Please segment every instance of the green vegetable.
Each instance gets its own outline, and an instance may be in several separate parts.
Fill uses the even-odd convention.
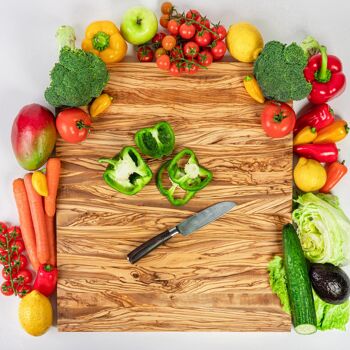
[[[172,181],[180,186],[183,190],[188,191],[197,191],[203,189],[211,181],[213,176],[211,171],[199,165],[197,158],[193,151],[189,149],[184,149],[175,156],[172,160],[168,166],[169,175]]]
[[[313,290],[313,295],[316,314],[317,322],[317,329],[322,331],[336,329],[345,331],[350,315],[350,302],[348,301],[339,305],[329,304],[321,300]],[[286,313],[290,314],[289,298],[286,292],[287,291],[285,270],[283,264],[282,258],[278,256],[275,256],[268,265],[270,285],[273,292],[276,293],[280,300],[283,309]]]
[[[349,260],[350,250],[349,246],[350,240],[350,221],[339,207],[338,198],[334,196],[325,194],[319,194],[307,193],[298,197],[296,201],[299,205],[293,212],[292,216],[294,221],[298,226],[298,233],[305,256],[312,262],[323,263],[330,263],[337,266],[345,264]]]
[[[161,158],[168,155],[172,153],[175,145],[175,136],[172,128],[169,123],[165,122],[159,122],[154,127],[144,128],[138,131],[135,136],[135,142],[138,147],[142,153],[150,156],[154,158]]]
[[[107,163],[109,164],[103,175],[105,182],[114,189],[124,194],[133,195],[139,192],[146,185],[152,180],[152,172],[151,170],[134,147],[124,147],[121,152],[111,159],[107,158],[98,159],[100,163]]]
[[[193,198],[197,191],[187,191],[181,190],[180,186],[172,181],[169,177],[168,170],[168,165],[170,164],[170,160],[162,165],[157,174],[156,183],[159,190],[161,194],[162,194],[168,199],[170,203],[176,206],[180,206],[184,205],[189,202],[190,199]],[[167,187],[166,182],[169,182]],[[166,178],[163,177],[166,176]]]
[[[56,36],[60,50],[59,58],[59,62],[55,64],[50,74],[51,80],[50,86],[45,90],[45,98],[49,104],[56,107],[63,106],[67,106],[76,107],[86,105],[95,97],[98,97],[109,80],[109,75],[105,63],[96,55],[75,48],[75,36],[73,27],[63,26],[58,29]]]
[[[300,100],[308,96],[312,89],[312,85],[306,81],[303,71],[307,63],[308,59],[302,48],[295,43],[290,44],[288,46],[277,41],[270,41],[265,46],[261,53],[255,62],[254,67],[254,74],[262,90],[265,97],[279,101],[284,102],[291,100]]]
[[[311,284],[308,272],[307,263],[298,237],[293,225],[288,224],[283,227],[282,237],[283,235],[283,243],[284,263],[286,274],[287,287],[293,324],[296,332],[300,334],[311,334],[315,332],[317,323],[314,302],[313,300]]]

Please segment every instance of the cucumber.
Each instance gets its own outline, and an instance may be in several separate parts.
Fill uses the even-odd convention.
[[[300,334],[311,334],[316,332],[317,321],[310,279],[309,277],[307,263],[297,234],[292,224],[288,224],[283,227],[283,240],[284,262],[286,273],[287,286],[293,323],[296,332]]]

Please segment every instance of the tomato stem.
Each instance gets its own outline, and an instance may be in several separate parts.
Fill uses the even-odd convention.
[[[8,265],[10,281],[12,290],[14,291],[15,296],[17,296],[17,291],[16,291],[14,283],[12,274],[13,270],[12,263],[12,251],[10,248],[9,239],[7,233],[5,236],[6,242],[6,246],[8,254]]]

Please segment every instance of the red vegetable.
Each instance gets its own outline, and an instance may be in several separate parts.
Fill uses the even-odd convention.
[[[16,289],[17,295],[21,298],[22,298],[28,294],[32,291],[32,287],[30,285],[24,284],[25,285],[18,286]]]
[[[316,160],[322,163],[332,163],[337,161],[338,157],[338,150],[336,144],[332,143],[326,144],[306,144],[294,146],[294,152],[298,155],[302,157],[309,158]]]
[[[57,282],[58,272],[57,268],[56,268],[51,265],[48,264],[44,265],[40,265],[34,284],[33,289],[38,291],[44,295],[48,297],[49,296],[55,291]]]
[[[4,222],[0,222],[0,235],[7,233],[7,226]]]
[[[335,162],[330,164],[326,166],[327,178],[326,184],[320,189],[320,192],[325,193],[329,193],[336,185],[346,174],[348,170],[346,166],[345,167],[344,162],[341,163],[337,161]]]
[[[308,64],[304,70],[304,73],[306,80],[312,83],[312,90],[308,98],[313,104],[319,104],[324,103],[334,98],[339,95],[344,91],[346,84],[346,78],[342,71],[342,63],[338,57],[331,55],[327,55],[326,48],[322,45],[320,48],[320,54],[315,55],[310,58]]]
[[[0,288],[2,294],[6,296],[10,296],[14,294],[14,292],[13,288],[11,284],[11,281],[6,281],[4,282],[3,282]]]
[[[297,119],[296,124],[294,129],[294,133],[298,133],[301,130],[306,126],[314,127],[318,131],[323,128],[331,124],[334,120],[334,113],[332,109],[328,104],[324,103],[314,106],[308,111]]]

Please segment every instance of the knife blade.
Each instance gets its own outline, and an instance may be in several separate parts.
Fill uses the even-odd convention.
[[[186,219],[176,226],[165,231],[152,238],[141,245],[135,249],[127,255],[127,260],[132,264],[136,262],[160,245],[164,243],[168,240],[174,236],[179,233],[184,236],[186,236],[196,231],[221,217],[237,205],[235,202],[219,202],[197,213]]]

